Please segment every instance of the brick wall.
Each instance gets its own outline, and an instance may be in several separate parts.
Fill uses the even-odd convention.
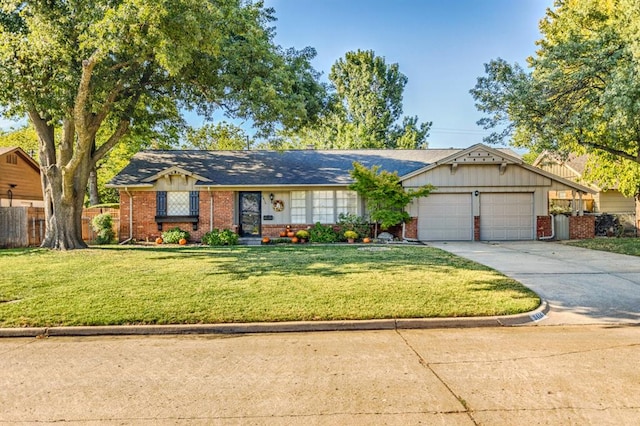
[[[552,222],[553,218],[550,216],[537,216],[537,238],[547,237],[551,236],[552,232]]]
[[[214,225],[220,229],[233,228],[233,192],[210,193],[205,191],[200,191],[199,202],[199,219],[197,230],[193,231],[193,223],[164,223],[162,229],[158,231],[158,225],[155,221],[156,211],[156,191],[134,191],[130,193],[133,198],[133,230],[132,235],[135,240],[142,241],[153,241],[161,235],[163,231],[176,227],[189,232],[191,241],[200,241],[203,235],[211,229],[210,222],[211,194],[214,199]],[[130,237],[130,205],[129,196],[126,192],[120,191],[120,241]]]
[[[473,228],[474,236],[474,241],[480,241],[480,216],[474,216],[474,230]]]
[[[583,216],[569,216],[569,239],[580,239],[595,238],[595,216],[589,215]]]
[[[405,228],[405,237],[408,239],[417,239],[418,237],[418,219],[417,217],[413,217],[406,223]]]

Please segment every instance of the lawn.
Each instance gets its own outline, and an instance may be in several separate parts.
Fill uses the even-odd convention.
[[[578,240],[565,242],[569,245],[591,249],[611,252],[636,256],[640,256],[640,238],[593,238],[595,239]]]
[[[434,248],[410,246],[305,245],[209,248],[201,247],[124,247],[110,246],[64,252],[39,249],[0,250],[0,327],[131,324],[168,324],[390,318],[482,316],[520,313],[535,309],[540,299],[532,292],[518,283],[488,268]]]

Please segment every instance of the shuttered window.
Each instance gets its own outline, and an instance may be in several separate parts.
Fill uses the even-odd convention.
[[[156,214],[158,216],[199,216],[199,191],[157,191],[156,196],[157,205]]]

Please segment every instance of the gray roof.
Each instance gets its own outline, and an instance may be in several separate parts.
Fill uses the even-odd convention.
[[[177,167],[207,179],[209,182],[198,181],[197,185],[212,186],[268,186],[291,185],[345,185],[352,182],[349,172],[353,167],[353,162],[358,162],[367,167],[378,166],[383,170],[397,172],[399,176],[403,176],[462,150],[460,149],[428,149],[426,150],[310,150],[268,151],[264,150],[246,151],[158,150],[147,150],[135,154],[131,161],[108,185],[116,187],[135,186],[171,167]]]

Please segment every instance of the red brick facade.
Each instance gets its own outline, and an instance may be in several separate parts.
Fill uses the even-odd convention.
[[[537,238],[546,237],[550,237],[552,234],[552,222],[553,218],[550,216],[538,216],[537,221],[536,232]]]
[[[569,239],[586,239],[595,237],[595,216],[590,215],[588,216],[569,216]]]
[[[480,216],[474,216],[474,230],[473,228],[474,236],[474,241],[480,241]]]
[[[197,224],[197,230],[193,230],[194,223],[185,223],[175,222],[162,224],[162,230],[157,229],[159,224],[155,222],[156,210],[156,191],[132,191],[128,192],[120,191],[120,240],[131,238],[140,241],[152,241],[161,235],[163,231],[176,227],[189,232],[191,241],[200,241],[203,235],[211,229],[211,199],[213,194],[214,208],[214,226],[223,229],[233,227],[234,196],[233,192],[213,192],[201,191],[199,195],[199,220]],[[133,215],[131,218],[130,205],[130,195],[133,199]],[[132,223],[133,233],[129,230]]]

